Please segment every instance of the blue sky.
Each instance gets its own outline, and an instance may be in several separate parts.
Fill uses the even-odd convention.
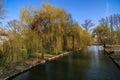
[[[80,24],[82,24],[83,23],[85,19],[91,19],[97,26],[98,24],[98,20],[99,20],[104,17],[108,16],[115,13],[120,13],[120,0],[6,0],[5,4],[5,8],[7,11],[6,16],[9,16],[4,20],[5,22],[15,19],[19,19],[20,13],[21,8],[24,7],[30,7],[28,6],[32,5],[36,7],[41,7],[41,6],[43,2],[47,2],[57,7],[60,7],[66,10],[67,12],[72,14],[73,19],[79,23]]]

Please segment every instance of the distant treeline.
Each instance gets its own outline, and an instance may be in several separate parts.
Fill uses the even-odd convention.
[[[118,44],[116,45],[120,44],[120,14],[114,14],[108,17],[104,18],[103,17],[100,21],[99,27],[98,25],[95,29],[94,27],[93,34],[93,35],[97,40],[97,42],[102,43],[104,46],[105,47],[108,43],[109,45]]]

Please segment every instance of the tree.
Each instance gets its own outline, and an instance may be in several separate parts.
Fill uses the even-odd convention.
[[[97,36],[98,42],[102,43],[104,46],[105,48],[106,44],[110,44],[110,41],[109,41],[111,37],[111,33],[110,28],[109,28],[105,25],[103,24],[99,26],[94,29],[93,34],[95,36]]]
[[[75,48],[75,41],[76,43],[75,39],[81,37],[77,35],[79,35],[80,27],[79,29],[78,24],[75,24],[70,28],[68,33],[71,38],[72,44],[72,50],[76,49]]]
[[[120,28],[119,28],[114,31],[115,39],[116,44],[120,44]]]
[[[54,7],[53,5],[46,3],[44,3],[41,9],[36,9],[32,7],[27,8],[23,8],[21,11],[21,16],[20,14],[21,19],[20,21],[16,20],[9,21],[7,26],[8,30],[6,30],[9,39],[5,41],[4,42],[2,46],[3,46],[3,52],[4,59],[7,63],[12,64],[23,60],[31,56],[33,56],[37,53],[41,53],[42,57],[44,58],[44,53],[56,54],[62,51],[79,49],[85,46],[90,45],[91,39],[91,35],[86,31],[81,28],[73,19],[70,13],[67,13],[65,10],[58,7]]]
[[[15,20],[11,20],[13,21],[8,22],[8,26],[7,26],[9,29],[9,33],[6,34],[8,34],[7,38],[9,39],[5,41],[4,40],[3,47],[4,58],[7,62],[8,63],[10,64],[15,63],[24,59],[27,57],[27,53],[24,51],[26,51],[25,48],[24,39],[22,34],[20,30],[20,26],[21,26],[19,22],[20,21]]]
[[[33,30],[35,25],[34,23],[37,21],[35,20],[39,18],[37,18],[38,16],[37,15],[39,11],[40,10],[38,10],[32,6],[28,7],[30,8],[22,8],[20,14],[20,19],[22,20],[20,20],[25,26],[26,24],[26,29],[31,30]]]
[[[91,27],[95,25],[92,23],[92,20],[88,20],[90,19],[86,20],[85,19],[84,24],[81,24],[83,28],[87,31],[91,30]]]
[[[6,11],[4,9],[4,1],[6,0],[0,0],[0,27],[3,27],[2,20],[6,17],[4,16]]]
[[[52,51],[57,52],[61,50],[62,50],[63,41],[62,38],[64,33],[65,27],[67,23],[68,14],[65,11],[65,10],[58,8],[55,7],[47,3],[44,3],[42,9],[38,11],[36,11],[36,15],[35,16],[32,14],[31,13],[28,9],[23,9],[21,15],[21,20],[24,20],[28,25],[28,26],[30,25],[31,27],[29,29],[38,33],[38,35],[40,35],[42,39],[42,44],[45,50],[46,48],[49,51],[54,50]],[[34,16],[31,19],[30,15]],[[27,16],[27,17],[25,16],[26,14]]]
[[[3,17],[5,10],[3,10],[4,4],[4,0],[0,0],[0,19],[3,19]]]
[[[32,8],[32,11],[30,7],[30,9],[23,8],[22,12],[21,13],[21,20],[26,22],[25,23],[25,24],[27,23],[28,28],[34,32],[36,32],[41,38],[42,42],[42,46],[45,52],[46,51],[58,53],[59,51],[67,49],[67,47],[70,41],[67,40],[68,38],[71,39],[69,34],[70,32],[72,39],[73,46],[72,44],[73,49],[75,48],[75,44],[79,43],[79,41],[78,41],[81,34],[78,32],[82,31],[84,33],[81,28],[80,28],[78,24],[76,24],[72,18],[71,14],[67,13],[64,9],[59,8],[47,3],[45,3],[41,6],[43,7],[37,11],[33,10]],[[87,20],[87,27],[93,26],[92,25],[90,20]],[[68,31],[71,30],[71,32]]]
[[[105,18],[102,18],[100,21],[100,25],[104,24],[105,25],[109,27],[111,32],[111,40],[112,42],[110,43],[115,44],[116,42],[116,35],[115,31],[120,28],[120,14],[114,14],[112,15],[111,15]]]

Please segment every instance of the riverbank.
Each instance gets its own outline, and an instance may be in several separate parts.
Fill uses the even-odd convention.
[[[120,68],[120,45],[107,45],[105,49],[105,50],[110,57],[119,68]]]
[[[35,57],[31,57],[21,62],[19,62],[15,64],[4,69],[1,69],[0,72],[0,80],[7,80],[18,75],[31,69],[39,65],[45,64],[47,61],[55,60],[56,59],[64,56],[69,54],[73,52],[74,51],[68,51],[70,52],[66,52],[55,55],[48,54],[44,54],[44,58],[40,58],[38,54],[35,55]]]

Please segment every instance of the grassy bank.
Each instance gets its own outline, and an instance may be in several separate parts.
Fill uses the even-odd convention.
[[[71,53],[73,52],[71,51],[67,52],[66,52],[55,55],[48,54],[44,54],[44,58],[41,58],[41,57],[37,55],[37,57],[35,56],[29,58],[22,62],[19,62],[15,64],[4,69],[1,69],[0,74],[0,80],[7,80],[18,75],[31,69],[39,65],[45,64],[47,61],[55,60],[56,59],[62,57]]]

